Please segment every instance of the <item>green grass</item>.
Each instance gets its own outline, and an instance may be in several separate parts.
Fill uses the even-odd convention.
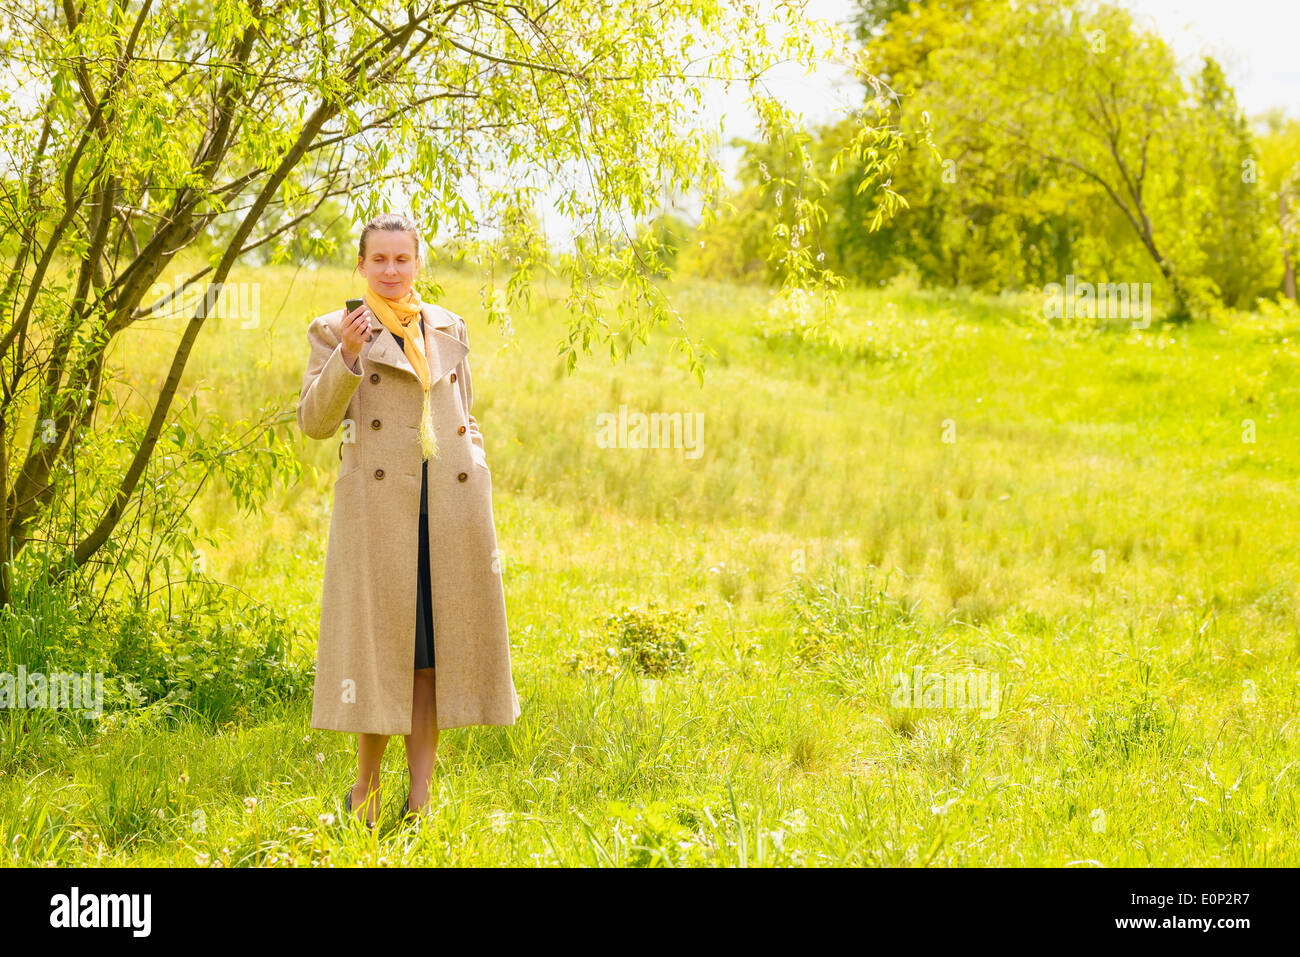
[[[564,289],[543,287],[509,343],[481,321],[475,281],[448,273],[446,304],[469,317],[476,404],[492,469],[522,718],[515,727],[455,729],[441,735],[430,817],[417,828],[393,826],[406,790],[402,740],[391,738],[385,760],[383,825],[374,835],[339,821],[343,790],[353,781],[355,737],[308,728],[310,702],[287,677],[260,678],[229,720],[210,710],[116,711],[87,732],[68,720],[0,721],[0,845],[13,863],[113,864],[1018,865],[1295,865],[1299,862],[1296,573],[1300,320],[1293,312],[1227,316],[1192,329],[1058,327],[1034,317],[1038,300],[927,293],[901,287],[847,294],[840,349],[784,331],[764,290],[698,282],[672,292],[688,323],[716,349],[703,390],[675,364],[667,330],[617,368],[597,355],[567,379],[559,366]],[[284,617],[307,661],[312,654],[336,445],[303,439],[304,481],[278,492],[255,519],[241,517],[218,488],[197,503],[202,527],[223,542],[206,567]],[[214,323],[186,379],[205,408],[229,417],[294,406],[306,356],[305,323],[355,289],[346,271],[270,269],[245,277],[263,282],[261,324]],[[631,410],[704,413],[703,454],[598,447],[596,414]],[[897,674],[994,672],[1001,690],[996,715],[891,701]],[[610,617],[653,605],[687,660],[652,678],[623,663],[660,657],[622,653]],[[155,383],[176,325],[142,332],[134,376]],[[21,628],[11,628],[5,659],[15,661]]]

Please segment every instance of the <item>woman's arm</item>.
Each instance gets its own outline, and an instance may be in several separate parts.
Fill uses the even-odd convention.
[[[346,365],[342,353],[342,343],[326,321],[332,314],[314,319],[308,329],[308,338],[311,350],[301,390],[297,413],[297,421],[302,431],[311,438],[327,439],[338,430],[351,397],[363,376]]]
[[[457,366],[457,380],[467,414],[468,426],[467,430],[473,442],[486,463],[486,455],[483,437],[476,420],[472,414],[473,396],[472,379],[467,355]],[[467,324],[463,318],[453,313],[456,319],[456,329],[458,338],[469,348]]]

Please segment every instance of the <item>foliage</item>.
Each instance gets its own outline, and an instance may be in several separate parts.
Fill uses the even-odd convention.
[[[792,644],[795,658],[804,664],[826,661],[834,654],[844,652],[867,656],[874,655],[881,646],[898,641],[900,636],[911,631],[911,614],[888,594],[888,575],[874,581],[869,574],[857,587],[838,565],[827,579],[798,579],[785,593],[786,608],[793,623]]]
[[[631,606],[605,618],[604,627],[606,642],[597,653],[573,652],[566,661],[570,671],[581,671],[611,673],[625,667],[640,675],[656,678],[691,670],[691,651],[699,642],[696,622],[693,614],[677,609],[661,608],[653,600],[647,607]]]
[[[1300,260],[1300,119],[1284,117],[1278,110],[1262,118],[1262,132],[1259,142],[1262,183],[1269,197],[1270,220],[1275,224],[1282,258],[1283,276],[1282,293],[1293,302],[1297,300],[1296,265]]]
[[[5,712],[11,733],[0,733],[0,767],[37,758],[53,738],[70,742],[141,722],[174,727],[183,719],[214,728],[229,722],[246,721],[266,708],[297,701],[310,693],[312,664],[303,654],[302,637],[286,618],[268,606],[251,602],[237,590],[209,581],[196,581],[185,591],[178,589],[176,605],[144,607],[130,599],[97,601],[83,594],[74,599],[46,577],[34,576],[24,583],[14,603],[0,610],[0,658],[10,674],[21,664],[27,674],[69,673],[98,678],[102,692],[102,714],[93,717],[76,710],[39,709]]]
[[[605,623],[606,633],[618,644],[623,658],[638,673],[652,677],[661,677],[669,673],[689,670],[691,666],[691,649],[698,641],[693,614],[679,609],[660,608],[654,601],[645,607],[632,606],[615,615],[608,616]]]
[[[705,863],[708,849],[698,840],[696,834],[677,811],[669,801],[652,801],[642,807],[635,807],[622,800],[611,800],[606,804],[610,819],[625,832],[629,851],[628,865],[639,867],[672,866],[693,866]]]

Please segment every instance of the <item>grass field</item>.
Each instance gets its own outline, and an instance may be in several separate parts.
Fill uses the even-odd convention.
[[[244,699],[229,721],[141,708],[89,724],[11,714],[0,720],[0,845],[12,863],[181,865],[330,864],[1076,865],[1300,865],[1297,570],[1300,385],[1300,315],[1234,315],[1186,329],[1048,325],[1036,299],[985,298],[893,288],[846,294],[842,350],[792,333],[763,290],[693,282],[672,292],[691,329],[716,349],[702,390],[676,363],[666,330],[617,368],[597,353],[568,378],[559,366],[565,290],[543,286],[509,342],[482,320],[475,280],[447,274],[445,304],[469,318],[476,407],[491,464],[522,716],[518,725],[442,732],[430,817],[417,828],[396,826],[407,783],[401,738],[389,739],[379,830],[341,821],[342,791],[353,781],[355,737],[309,729],[310,691]],[[217,488],[198,502],[203,527],[220,537],[206,570],[286,618],[301,662],[311,663],[337,444],[301,439],[307,474],[246,519]],[[306,357],[305,323],[358,289],[346,271],[275,269],[241,277],[263,283],[260,324],[214,323],[188,376],[202,407],[223,416],[294,407]],[[603,448],[595,441],[598,414],[629,411],[703,413],[702,450]],[[981,709],[894,695],[898,676],[995,677],[998,696]],[[151,383],[175,334],[162,325],[140,336],[136,376]],[[6,662],[21,661],[22,615],[4,621]],[[58,648],[56,624],[27,609],[30,617]]]

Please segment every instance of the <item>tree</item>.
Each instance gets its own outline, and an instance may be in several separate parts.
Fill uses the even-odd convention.
[[[1249,307],[1260,292],[1275,286],[1279,263],[1272,256],[1274,230],[1269,230],[1268,195],[1260,185],[1259,156],[1250,127],[1218,62],[1207,56],[1196,80],[1196,104],[1191,112],[1194,138],[1207,171],[1202,179],[1204,202],[1198,234],[1203,236],[1207,253],[1203,272],[1215,285],[1224,304],[1236,307]]]
[[[1109,206],[1119,212],[1166,282],[1172,299],[1170,319],[1189,319],[1193,299],[1203,295],[1202,275],[1206,251],[1197,234],[1185,230],[1189,216],[1197,217],[1205,169],[1186,167],[1203,162],[1186,92],[1171,51],[1158,35],[1136,25],[1127,10],[1080,0],[1055,0],[999,8],[976,42],[935,52],[932,71],[946,90],[946,101],[957,106],[962,122],[993,131],[1026,162],[1043,163],[1096,188]]]
[[[1040,164],[1017,163],[998,130],[961,122],[961,104],[949,103],[932,61],[937,52],[982,42],[991,20],[1005,11],[1007,0],[930,0],[908,3],[889,0],[861,0],[854,18],[855,34],[866,43],[865,56],[873,74],[888,87],[903,145],[892,173],[893,185],[906,199],[906,211],[874,230],[874,205],[862,202],[855,189],[858,170],[848,169],[831,183],[831,213],[821,239],[833,268],[867,281],[885,278],[912,265],[924,282],[997,290],[1046,281],[1064,272],[1080,222],[1068,202],[1062,176]],[[845,133],[842,120],[818,131],[818,149],[834,150]]]
[[[676,314],[652,281],[660,248],[653,241],[614,248],[600,238],[650,211],[661,188],[701,191],[706,221],[722,184],[709,135],[690,122],[705,96],[704,80],[736,78],[747,84],[752,103],[771,113],[761,74],[779,58],[794,55],[809,66],[824,55],[822,25],[803,16],[803,3],[780,4],[776,12],[786,35],[780,47],[766,37],[773,17],[748,0],[513,2],[446,0],[398,5],[362,0],[333,5],[244,0],[159,5],[150,0],[28,6],[4,0],[7,81],[0,109],[10,153],[2,203],[8,257],[0,278],[0,471],[7,481],[0,521],[0,605],[11,600],[13,562],[59,494],[73,505],[74,519],[64,526],[71,568],[82,568],[108,543],[133,505],[156,449],[174,439],[176,455],[199,456],[194,428],[178,426],[177,386],[234,265],[262,249],[292,246],[296,230],[343,196],[359,221],[385,208],[390,183],[410,187],[412,208],[432,232],[446,228],[496,262],[493,251],[513,250],[511,293],[526,304],[530,276],[546,261],[531,210],[542,187],[559,187],[559,208],[587,238],[557,264],[570,281],[568,336],[563,348],[570,370],[594,342],[609,343],[612,358]],[[111,378],[110,347],[132,325],[175,309],[200,290],[146,421],[97,444]],[[202,235],[213,241],[206,264],[157,296],[158,280],[183,250],[195,250]],[[623,279],[639,293],[615,302],[623,326],[612,332],[598,310],[604,286]],[[687,334],[675,340],[698,379],[704,377],[700,345]],[[461,192],[466,181],[481,184],[481,218]],[[212,469],[230,468],[232,457],[208,456]],[[95,483],[77,493],[71,483],[78,475]]]
[[[1269,196],[1278,235],[1278,252],[1281,258],[1283,274],[1283,293],[1295,302],[1297,295],[1295,263],[1300,254],[1300,121],[1283,116],[1278,110],[1263,117],[1264,132],[1260,139],[1260,160],[1263,185]]]

